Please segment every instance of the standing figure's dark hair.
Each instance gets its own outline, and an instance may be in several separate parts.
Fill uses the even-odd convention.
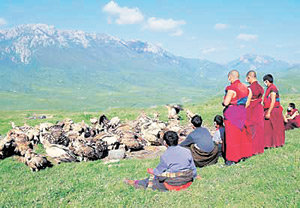
[[[294,103],[293,103],[289,103],[289,106],[293,108],[294,110],[296,107]]]
[[[178,143],[179,138],[176,132],[172,131],[168,131],[164,134],[163,139],[167,144],[169,146],[176,146]]]
[[[220,126],[224,126],[223,121],[223,117],[220,115],[216,115],[214,119],[214,122],[216,122],[216,124]]]
[[[194,126],[195,127],[201,127],[202,123],[202,119],[201,116],[197,115],[196,115],[192,117],[191,122]]]
[[[263,77],[263,81],[267,81],[266,80],[270,82],[271,83],[273,83],[273,76],[270,74],[268,74]]]

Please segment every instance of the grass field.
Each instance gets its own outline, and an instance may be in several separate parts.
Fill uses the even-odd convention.
[[[146,168],[156,166],[160,159],[142,160],[133,159],[111,164],[105,164],[101,161],[61,164],[33,174],[26,166],[13,157],[0,161],[0,207],[300,207],[300,144],[299,139],[300,129],[286,132],[286,145],[281,148],[267,149],[264,154],[253,157],[236,165],[228,167],[223,166],[224,161],[220,159],[218,164],[198,170],[203,179],[195,181],[187,191],[164,193],[153,191],[136,190],[122,183],[123,178],[138,179],[147,177]],[[150,114],[155,111],[161,112],[162,120],[167,120],[167,113],[164,107],[146,109],[111,109],[104,112],[70,112],[48,111],[2,111],[0,117],[0,133],[5,134],[10,128],[9,122],[13,121],[20,125],[26,122],[31,125],[46,121],[53,122],[68,117],[76,121],[87,120],[91,117],[106,113],[109,117],[118,116],[124,121],[134,119],[142,110]],[[201,104],[186,106],[194,112],[201,114],[204,119],[204,125],[211,127],[214,115],[222,113],[221,99],[217,98]],[[282,96],[282,102],[285,108],[288,102],[294,101],[296,105],[300,103],[299,95]],[[34,114],[49,114],[54,118],[43,120],[29,120],[25,118]],[[183,122],[186,122],[185,115],[182,114]]]

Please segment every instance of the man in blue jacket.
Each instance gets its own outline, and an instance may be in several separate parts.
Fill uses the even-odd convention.
[[[137,188],[148,188],[154,190],[166,191],[171,190],[179,190],[184,189],[191,185],[192,181],[196,178],[197,174],[196,168],[190,151],[189,150],[178,145],[178,137],[177,132],[169,131],[164,134],[163,139],[167,147],[168,147],[164,154],[161,156],[159,165],[153,170],[149,168],[147,171],[150,175],[150,177],[143,180],[125,180],[124,182]]]
[[[218,147],[215,145],[209,132],[206,128],[201,127],[202,123],[202,119],[200,115],[195,115],[191,120],[191,122],[194,126],[194,131],[188,135],[188,136],[181,144],[180,142],[180,146],[186,147],[190,149],[194,160],[195,165],[198,167],[202,167],[213,164],[217,163],[218,159]]]

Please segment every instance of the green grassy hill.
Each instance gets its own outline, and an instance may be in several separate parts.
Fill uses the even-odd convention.
[[[152,191],[136,190],[122,183],[123,178],[136,179],[147,177],[146,168],[158,165],[159,159],[147,160],[125,160],[112,164],[105,164],[101,161],[61,164],[33,174],[23,163],[18,162],[16,158],[8,158],[0,161],[0,207],[300,207],[299,189],[300,185],[300,156],[299,129],[286,132],[286,146],[279,148],[266,150],[264,154],[253,157],[236,165],[228,167],[223,166],[224,161],[220,160],[218,164],[198,170],[198,173],[202,176],[202,180],[197,180],[187,191],[162,193]],[[20,125],[26,122],[31,125],[37,124],[46,120],[28,120],[26,118],[34,113],[39,114],[49,114],[54,117],[45,121],[53,122],[68,117],[76,121],[88,121],[90,117],[97,116],[102,112],[70,112],[48,111],[2,111],[0,115],[0,133],[4,135],[9,129],[9,122],[13,121]],[[204,125],[211,126],[214,115],[222,113],[221,98],[216,98],[202,104],[189,105],[185,106],[194,112],[201,114],[204,120]],[[155,111],[161,112],[163,121],[167,119],[166,111],[164,107],[143,109],[110,109],[104,112],[110,117],[118,116],[123,120],[132,120],[144,109],[149,114]],[[300,101],[300,95],[281,96],[284,109],[291,100],[299,105]],[[183,122],[187,122],[183,114]]]

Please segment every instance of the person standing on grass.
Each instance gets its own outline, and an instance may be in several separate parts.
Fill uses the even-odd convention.
[[[252,142],[250,137],[247,133],[245,125],[246,119],[246,109],[245,107],[248,96],[248,91],[247,86],[241,83],[239,79],[239,71],[233,70],[228,73],[228,80],[231,84],[226,87],[224,99],[222,104],[226,107],[223,112],[225,121],[225,135],[226,133],[225,145],[226,165],[231,165],[236,163],[240,161],[241,159],[249,157],[252,155]]]
[[[264,92],[264,90],[262,86],[258,83],[256,73],[256,72],[252,70],[247,73],[246,78],[247,82],[251,85],[247,88],[249,89],[249,93],[246,105],[247,118],[246,123],[247,128],[250,133],[252,140],[252,150],[253,155],[260,154],[264,152],[264,112],[262,104],[262,99]]]
[[[264,129],[265,147],[269,148],[272,147],[276,147],[283,146],[285,142],[285,137],[284,120],[282,112],[283,110],[282,106],[280,105],[280,101],[279,92],[277,88],[273,83],[273,76],[270,74],[266,74],[263,78],[264,83],[267,87],[264,98],[264,110],[265,114]]]
[[[294,103],[289,103],[289,105],[287,109],[287,111],[284,117],[285,121],[285,130],[290,130],[295,128],[299,128],[300,126],[300,117],[299,112]]]
[[[179,138],[176,132],[172,131],[169,131],[164,134],[163,139],[167,148],[164,154],[161,156],[159,165],[154,169],[148,168],[147,171],[151,176],[143,180],[125,180],[123,182],[136,188],[148,189],[164,191],[173,190],[177,191],[188,188],[192,184],[193,180],[197,177],[197,173],[195,165],[190,151],[187,149],[178,145]]]
[[[193,125],[195,130],[191,133],[189,134],[185,140],[180,143],[180,146],[185,147],[191,150],[195,165],[200,168],[205,166],[210,165],[217,163],[218,159],[218,147],[215,145],[209,132],[206,128],[201,127],[202,123],[202,119],[200,115],[196,115],[192,117],[191,122]]]

